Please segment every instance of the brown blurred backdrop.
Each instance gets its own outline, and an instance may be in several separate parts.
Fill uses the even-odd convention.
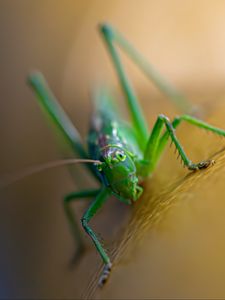
[[[90,91],[95,84],[103,81],[117,87],[118,83],[106,51],[97,31],[97,24],[106,21],[116,26],[172,83],[189,96],[192,102],[215,106],[216,113],[211,112],[209,120],[218,126],[225,128],[223,99],[225,94],[225,38],[224,34],[225,22],[225,0],[210,1],[206,0],[188,1],[169,0],[151,1],[116,0],[112,1],[92,1],[18,0],[0,0],[0,68],[1,76],[0,85],[1,97],[0,124],[1,140],[0,171],[2,175],[22,169],[26,166],[49,161],[60,157],[57,141],[35,101],[32,93],[26,85],[26,76],[30,70],[39,69],[44,73],[55,93],[84,138],[88,129],[88,122],[91,112]],[[90,250],[79,266],[73,270],[68,270],[68,264],[73,252],[73,244],[62,209],[62,195],[78,188],[77,179],[72,180],[65,167],[57,171],[49,171],[41,175],[35,175],[11,186],[1,192],[0,217],[0,297],[45,298],[78,298],[88,285],[91,276],[100,260],[88,239],[86,240]],[[158,113],[167,113],[171,118],[175,112],[156,89],[145,79],[125,57],[126,65],[141,97],[141,101],[151,126]],[[104,237],[110,241],[116,239],[127,220],[126,209],[123,205],[119,208],[113,199],[96,220],[97,231],[103,231]],[[190,134],[188,129],[184,129],[183,133],[185,145],[196,159],[206,158],[224,145],[223,141],[215,139],[205,143],[200,143],[205,136]],[[156,172],[155,179],[157,188],[187,173],[178,164],[170,151],[166,155],[162,165],[162,172]],[[192,283],[185,278],[184,289],[176,293],[180,285],[167,283],[172,288],[163,293],[159,275],[155,294],[151,294],[151,288],[144,296],[173,297],[177,295],[185,297],[206,296],[198,285],[191,293],[187,292]],[[78,187],[94,186],[95,182],[79,167],[78,172],[79,177],[84,176]],[[126,291],[115,285],[104,297],[126,297]],[[211,206],[204,213],[212,220],[223,216],[224,206],[210,216]],[[211,297],[218,288],[216,284],[210,276]],[[190,209],[188,215],[183,208],[183,216],[187,218],[187,224],[193,224]],[[84,207],[81,203],[77,209],[79,217]],[[157,250],[150,254],[157,259]],[[114,224],[118,217],[122,217],[118,224]],[[171,256],[164,256],[167,263]],[[221,272],[221,278],[225,279],[225,273]],[[218,197],[223,198],[223,189]],[[221,290],[220,296],[225,295],[225,291]],[[166,228],[171,228],[169,220]],[[223,228],[225,222],[217,226]],[[183,271],[188,266],[184,262]],[[71,154],[67,149],[66,156]],[[106,222],[111,225],[107,229]],[[218,270],[214,265],[214,273]]]

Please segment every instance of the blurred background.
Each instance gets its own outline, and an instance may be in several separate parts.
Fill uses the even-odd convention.
[[[194,103],[202,105],[204,118],[218,127],[225,128],[225,35],[225,2],[204,0],[191,1],[163,0],[66,1],[44,0],[24,1],[0,0],[0,67],[1,77],[0,84],[1,98],[0,123],[1,145],[0,166],[1,178],[31,165],[50,161],[61,157],[57,138],[39,108],[31,91],[25,83],[28,72],[39,69],[43,72],[55,94],[85,140],[92,108],[90,95],[94,86],[102,82],[112,85],[118,92],[118,105],[124,108],[124,103],[112,65],[97,29],[99,23],[107,21],[120,30],[159,71]],[[172,150],[168,149],[152,179],[146,183],[146,190],[140,210],[136,207],[132,209],[111,199],[92,223],[97,232],[101,232],[110,247],[116,242],[117,253],[116,266],[110,282],[103,291],[96,294],[100,298],[132,298],[168,297],[172,298],[225,297],[225,251],[225,213],[223,156],[219,156],[219,164],[202,175],[194,175],[186,182],[186,172],[176,160]],[[88,250],[78,265],[71,269],[69,263],[75,249],[62,208],[62,199],[65,194],[83,187],[96,186],[94,181],[79,165],[73,179],[65,167],[32,176],[1,191],[0,216],[0,298],[38,298],[71,299],[89,296],[94,297],[95,275],[100,265],[100,259],[89,239],[85,238]],[[124,62],[137,90],[150,127],[160,112],[172,117],[178,112],[166,99],[138,70],[124,55]],[[194,161],[208,158],[225,146],[223,140],[183,124],[179,136],[187,152]],[[155,208],[161,201],[167,203],[168,198],[173,203],[167,214]],[[126,237],[134,237],[128,245],[122,243],[121,247],[130,249],[131,253],[120,251],[119,242]],[[78,202],[75,209],[79,219],[86,205]],[[155,214],[163,221],[157,225],[146,217]],[[65,147],[64,157],[72,157],[72,152]],[[142,235],[142,242],[138,248],[135,240]],[[153,208],[149,203],[157,203]],[[134,226],[139,221],[139,228]]]

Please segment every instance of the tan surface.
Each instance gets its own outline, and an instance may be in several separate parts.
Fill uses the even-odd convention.
[[[28,165],[52,160],[60,156],[54,137],[24,81],[28,71],[35,68],[43,71],[64,107],[84,137],[88,127],[88,121],[91,111],[89,93],[92,85],[102,80],[112,83],[116,80],[101,40],[96,31],[96,24],[104,20],[116,25],[167,78],[190,96],[193,102],[206,102],[214,107],[214,102],[223,100],[225,71],[225,41],[224,37],[225,15],[225,1],[132,1],[0,1],[1,39],[1,115],[0,119],[1,139],[1,174],[20,169]],[[146,192],[139,210],[137,204],[130,226],[128,220],[132,210],[112,199],[94,220],[94,225],[112,247],[112,242],[117,241],[127,226],[132,234],[139,219],[141,229],[146,223],[144,241],[138,246],[132,239],[127,250],[120,255],[108,286],[98,296],[103,298],[156,297],[225,297],[223,283],[225,276],[224,271],[225,221],[224,180],[223,155],[215,166],[202,175],[196,174],[182,181],[187,172],[180,167],[172,150],[168,150],[152,180],[146,183]],[[62,209],[62,195],[78,188],[78,181],[85,173],[79,166],[75,187],[66,170],[62,169],[31,177],[1,192],[0,227],[1,240],[0,261],[1,266],[0,281],[2,296],[14,297],[77,298],[82,294],[92,294],[93,289],[89,287],[100,261],[88,239],[86,239],[89,250],[76,269],[69,271],[67,265],[74,249]],[[142,97],[142,103],[151,126],[158,113],[168,113],[171,118],[175,112],[171,107],[126,59],[127,67]],[[224,141],[183,125],[179,132],[185,147],[194,160],[208,157],[225,146]],[[156,224],[144,219],[151,213],[153,199],[174,204],[166,214],[157,209],[162,220]],[[224,114],[225,110],[223,103],[209,118],[209,122],[225,128]],[[182,180],[176,191],[164,193],[165,198],[159,195],[162,189],[175,182],[178,177]],[[95,184],[90,177],[85,177],[79,186],[88,187]],[[77,212],[80,217],[85,206],[77,204]],[[145,203],[149,203],[144,214],[140,216]],[[134,230],[134,237],[139,236],[140,229]]]

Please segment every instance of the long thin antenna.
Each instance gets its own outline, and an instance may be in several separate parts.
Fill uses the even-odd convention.
[[[61,166],[79,163],[86,163],[101,164],[101,161],[97,160],[87,159],[61,159],[63,160],[58,160],[34,166],[29,167],[24,170],[19,172],[19,173],[7,176],[2,180],[4,181],[0,181],[0,189],[2,189],[14,183],[34,174],[53,168]]]

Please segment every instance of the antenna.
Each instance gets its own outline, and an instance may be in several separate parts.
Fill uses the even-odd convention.
[[[101,164],[102,162],[98,160],[86,159],[63,159],[59,160],[53,161],[50,162],[32,166],[12,175],[5,176],[5,180],[4,178],[3,181],[0,181],[0,189],[2,189],[14,183],[34,174],[39,173],[46,170],[66,165],[70,165],[78,163],[86,163]]]

